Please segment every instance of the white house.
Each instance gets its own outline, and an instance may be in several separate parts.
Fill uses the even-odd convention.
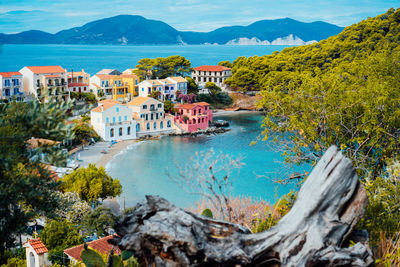
[[[23,246],[25,247],[26,251],[26,259],[27,267],[41,267],[50,266],[51,262],[47,259],[48,250],[41,240],[39,238],[35,239],[32,239],[25,242]]]
[[[136,133],[138,136],[151,135],[157,135],[163,133],[167,133],[175,131],[174,121],[174,117],[169,114],[165,114],[164,107],[163,103],[155,99],[148,97],[143,97],[139,96],[134,98],[127,105],[131,110],[133,118],[137,121],[136,128]]]
[[[19,102],[24,100],[23,83],[23,77],[21,73],[19,72],[0,72],[0,96],[2,100],[15,101]]]
[[[203,65],[198,67],[193,68],[192,77],[195,82],[201,87],[199,88],[204,88],[205,84],[208,82],[212,82],[223,89],[225,89],[226,85],[224,84],[225,80],[231,76],[231,69],[223,66],[221,66]]]
[[[139,96],[145,97],[150,96],[152,92],[156,91],[160,92],[159,100],[161,101],[170,100],[175,102],[176,98],[176,93],[178,90],[183,94],[187,94],[187,80],[182,77],[169,77],[165,79],[145,80],[138,84],[139,90]]]
[[[94,129],[98,134],[101,137],[106,141],[117,140],[121,140],[136,139],[136,122],[132,118],[132,110],[125,105],[121,104],[115,100],[104,100],[99,102],[99,106],[91,110],[91,124]]]
[[[58,100],[68,100],[70,96],[67,83],[68,79],[67,71],[60,66],[31,66],[22,68],[19,72],[23,75],[23,82],[24,92],[29,92],[33,94],[38,100],[46,102],[51,98]]]

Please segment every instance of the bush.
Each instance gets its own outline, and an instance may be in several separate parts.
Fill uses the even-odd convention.
[[[25,259],[17,258],[10,258],[7,260],[7,264],[4,264],[0,266],[2,267],[26,267],[27,265],[26,261]]]

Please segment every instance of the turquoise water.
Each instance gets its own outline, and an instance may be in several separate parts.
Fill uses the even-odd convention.
[[[279,170],[283,167],[282,159],[279,154],[273,151],[268,147],[268,143],[260,141],[256,145],[250,146],[251,142],[255,140],[261,132],[262,115],[258,113],[240,113],[220,116],[217,118],[227,120],[231,123],[231,131],[221,134],[210,136],[186,137],[164,137],[159,140],[147,141],[134,145],[117,156],[107,165],[107,172],[113,177],[119,179],[123,187],[122,199],[125,198],[126,204],[130,206],[142,199],[147,194],[154,194],[159,195],[182,207],[191,207],[200,196],[191,194],[170,179],[167,174],[166,167],[173,174],[177,174],[176,164],[180,165],[191,164],[190,158],[194,156],[196,152],[213,150],[217,153],[224,153],[236,158],[240,156],[245,165],[241,168],[239,176],[233,175],[234,180],[232,193],[236,196],[250,196],[256,199],[263,199],[274,203],[276,194],[280,196],[289,192],[294,186],[279,185],[260,175],[266,175],[270,176],[271,172]]]
[[[275,51],[279,51],[288,46],[256,46],[198,45],[193,45],[181,46],[177,45],[163,46],[133,46],[77,45],[2,45],[0,48],[0,71],[18,71],[24,66],[47,65],[60,65],[69,70],[73,69],[79,71],[83,68],[87,72],[93,75],[103,68],[114,68],[122,71],[128,68],[134,68],[139,59],[146,58],[165,57],[173,55],[179,55],[184,56],[191,61],[192,66],[205,65],[212,65],[224,60],[233,60],[240,56],[250,56],[270,54]]]

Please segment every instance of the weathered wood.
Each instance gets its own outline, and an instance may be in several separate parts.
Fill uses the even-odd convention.
[[[290,212],[279,221],[277,225],[262,233],[251,234],[249,230],[241,226],[200,216],[176,207],[164,199],[156,196],[146,196],[146,200],[135,207],[132,213],[128,214],[116,228],[120,239],[114,241],[123,249],[132,251],[143,265],[172,266],[288,266],[369,266],[373,264],[372,253],[366,244],[360,243],[348,248],[341,247],[363,214],[367,201],[366,193],[360,183],[350,160],[344,157],[336,147],[331,147],[325,153],[299,191],[297,199]]]

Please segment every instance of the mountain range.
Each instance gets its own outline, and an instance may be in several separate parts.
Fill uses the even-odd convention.
[[[0,33],[0,43],[5,44],[117,44],[129,45],[196,44],[243,44],[249,44],[249,42],[255,44],[276,44],[275,40],[299,40],[305,42],[319,41],[341,32],[343,28],[335,25],[320,21],[310,23],[306,23],[287,18],[271,20],[263,20],[255,22],[247,26],[234,26],[222,27],[209,32],[179,31],[167,24],[161,21],[147,19],[141,16],[135,15],[120,15],[95,21],[86,24],[82,26],[60,31],[54,34],[36,30],[32,30],[14,34],[4,34]]]

